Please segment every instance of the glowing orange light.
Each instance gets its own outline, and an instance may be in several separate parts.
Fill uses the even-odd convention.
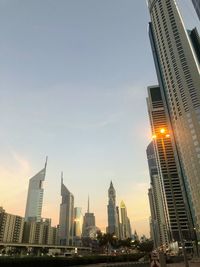
[[[160,133],[163,133],[161,134],[165,133],[166,130],[163,128],[161,128],[160,131]]]
[[[152,139],[156,139],[157,136],[154,134],[153,136],[152,134]]]
[[[169,138],[171,136],[168,134],[166,134],[166,137]]]

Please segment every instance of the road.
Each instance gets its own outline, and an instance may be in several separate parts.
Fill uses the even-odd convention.
[[[150,266],[149,263],[145,262],[147,263],[139,262],[119,262],[117,263],[102,263],[96,264],[84,265],[84,267],[148,267]],[[76,267],[80,267],[80,265],[78,266],[73,266]]]
[[[85,265],[85,267],[150,267],[150,263],[134,262],[120,262],[122,263],[118,262],[120,263],[103,263],[97,264]],[[185,264],[183,263],[174,263],[170,264],[167,264],[167,267],[185,267]],[[190,261],[189,263],[189,267],[200,267],[200,258],[198,261],[194,262]]]
[[[185,267],[185,264],[183,263],[175,263],[171,264],[167,264],[167,267]],[[197,262],[189,262],[189,266],[192,267],[200,267],[200,260]]]

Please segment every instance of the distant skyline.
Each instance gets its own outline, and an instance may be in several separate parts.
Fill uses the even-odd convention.
[[[97,226],[104,230],[107,225],[107,190],[111,179],[115,187],[117,204],[124,200],[129,214],[133,232],[136,228],[138,235],[145,234],[149,237],[149,217],[148,190],[150,181],[146,157],[146,148],[150,141],[150,128],[146,106],[147,86],[157,84],[157,80],[147,30],[149,16],[146,1],[137,0],[98,0],[58,0],[29,0],[0,0],[0,115],[0,150],[0,203],[8,212],[24,216],[29,179],[44,166],[45,156],[49,157],[44,186],[44,197],[42,215],[53,219],[53,224],[57,224],[59,219],[60,189],[60,172],[64,171],[65,183],[74,196],[74,207],[82,207],[83,214],[87,209],[87,198],[89,193],[91,202],[91,209],[94,213]],[[182,6],[184,17],[188,27],[199,26],[199,21],[190,0],[178,0]]]

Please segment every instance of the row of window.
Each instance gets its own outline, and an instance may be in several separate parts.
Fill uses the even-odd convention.
[[[177,57],[176,59],[174,54],[171,41],[171,37],[168,31],[168,25],[166,21],[166,17],[163,8],[163,3],[158,0],[158,6],[155,5],[152,14],[152,22],[154,23],[158,46],[160,54],[166,84],[169,91],[168,93],[170,100],[170,104],[174,119],[177,119],[177,115],[181,116],[182,115],[180,106],[179,102],[179,98],[177,94],[176,87],[178,87],[185,113],[188,111],[187,99],[185,95],[185,89],[183,84],[183,75],[184,75],[185,79],[184,80],[187,85],[193,106],[195,108],[199,107],[200,103],[197,96],[196,90],[194,87],[189,68],[186,60],[181,42],[181,39],[177,27],[170,1],[165,3],[168,9],[168,13],[176,46],[177,52],[179,54],[180,62],[182,66],[182,75],[176,63]],[[169,48],[170,58],[168,55],[167,50],[164,39],[165,35]],[[176,81],[177,85],[174,84],[174,78]],[[175,74],[175,77],[172,76]]]

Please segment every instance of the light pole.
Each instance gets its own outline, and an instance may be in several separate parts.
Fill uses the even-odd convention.
[[[161,145],[164,158],[164,162],[166,166],[167,174],[170,187],[172,195],[172,199],[175,213],[175,216],[177,223],[178,230],[180,242],[182,246],[183,255],[184,259],[185,267],[189,267],[189,262],[188,264],[187,256],[185,248],[185,245],[182,233],[179,217],[176,203],[175,199],[174,195],[175,196],[172,184],[172,179],[170,174],[169,171],[168,161],[166,151],[165,144],[165,140],[167,140],[170,138],[170,134],[168,133],[167,129],[163,128],[160,128],[157,133],[153,135],[154,142],[155,141],[161,140]],[[158,141],[157,143],[157,147],[158,145]]]
[[[193,228],[194,234],[194,239],[196,250],[196,256],[199,257],[199,253],[198,240],[197,236],[198,226]]]

